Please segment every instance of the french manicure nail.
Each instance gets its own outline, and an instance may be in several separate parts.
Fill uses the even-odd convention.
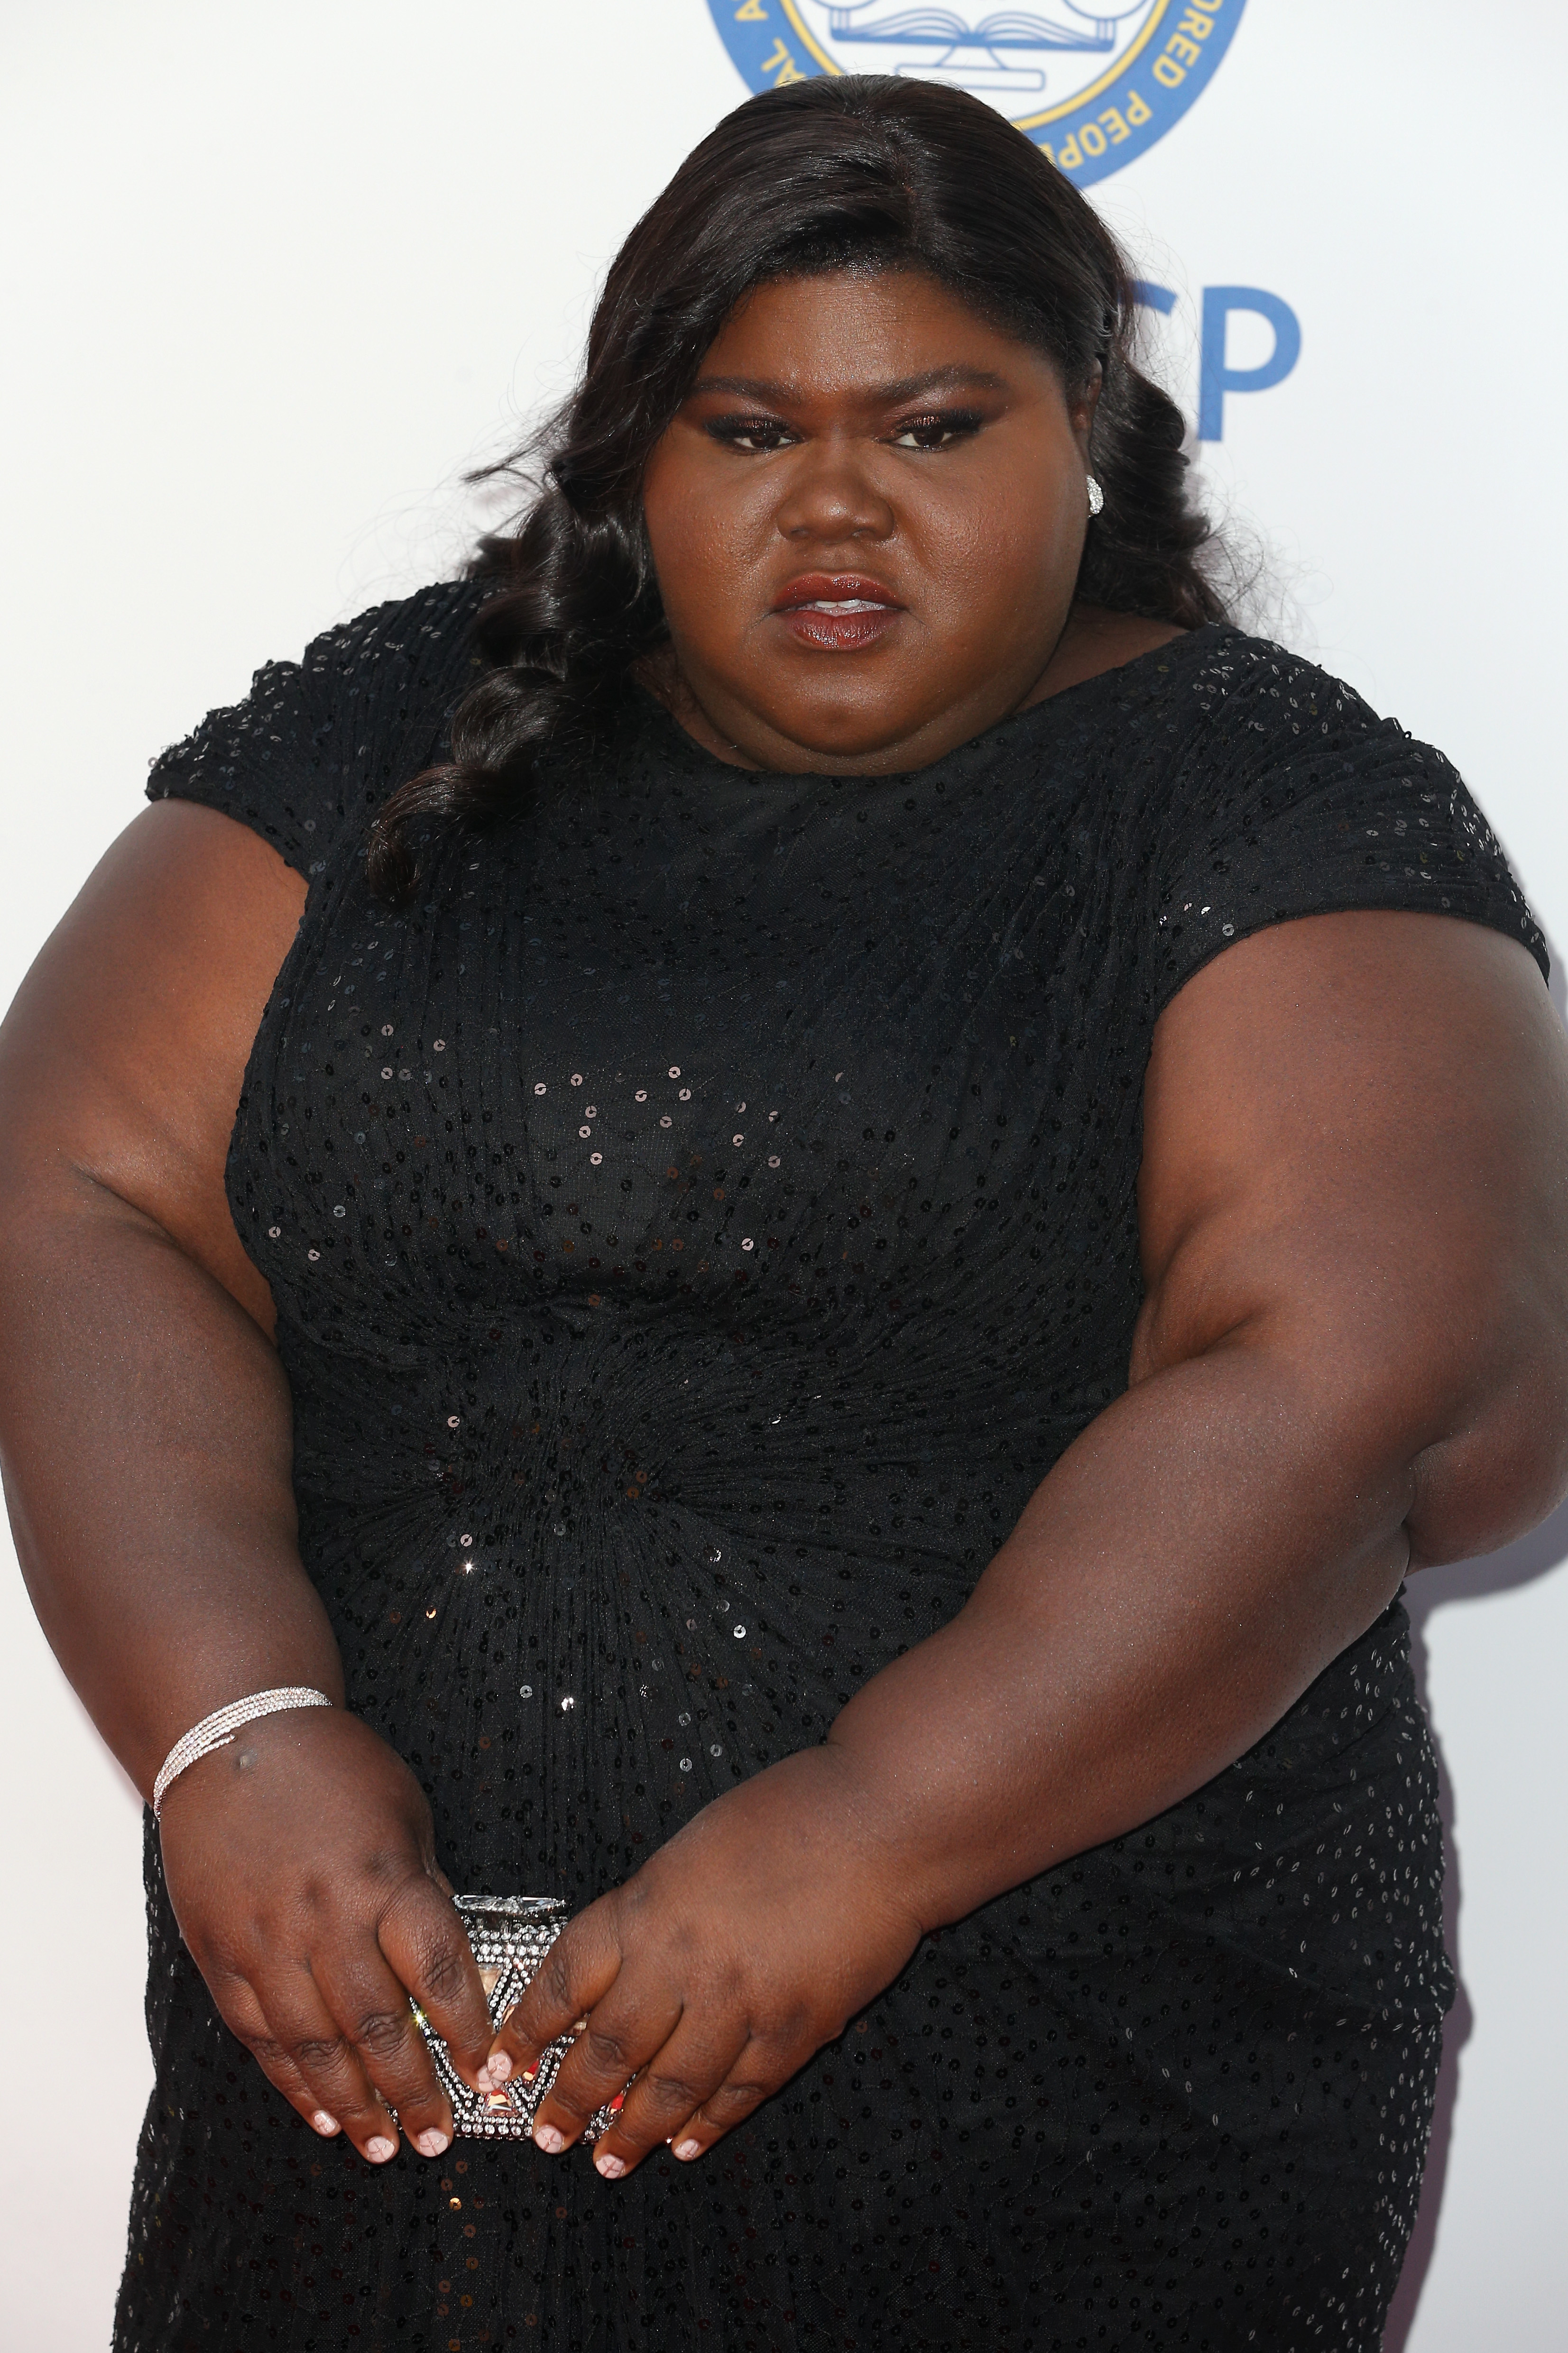
[[[689,2138],[674,2145],[674,2154],[677,2158],[688,2162],[700,2154],[701,2144],[694,2138]]]
[[[449,2147],[449,2137],[438,2128],[428,2128],[416,2137],[416,2146],[426,2158],[437,2158]]]
[[[312,2115],[311,2123],[318,2133],[325,2137],[335,2135],[340,2129],[339,2121],[325,2110],[318,2110]]]
[[[565,2145],[564,2136],[553,2126],[536,2124],[532,2129],[532,2137],[536,2145],[546,2153],[553,2155],[561,2152]]]
[[[379,2136],[371,2139],[366,2145],[365,2153],[370,2161],[378,2165],[386,2162],[395,2155],[395,2144],[384,2137]]]
[[[499,2051],[491,2053],[484,2072],[488,2078],[490,2087],[497,2088],[507,2081],[512,2073],[512,2063],[508,2054]]]
[[[616,2179],[622,2177],[626,2170],[625,2161],[613,2154],[604,2153],[595,2157],[595,2168],[604,2179]]]

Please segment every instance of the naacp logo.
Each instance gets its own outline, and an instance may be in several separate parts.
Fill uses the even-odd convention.
[[[1169,131],[1203,90],[1227,47],[1247,0],[1050,0],[1037,8],[909,5],[909,0],[709,0],[711,15],[732,60],[754,91],[826,74],[886,72],[961,87],[989,101],[1024,131],[1079,185],[1090,185],[1132,160]]]

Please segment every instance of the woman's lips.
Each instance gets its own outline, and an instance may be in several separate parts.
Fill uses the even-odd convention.
[[[773,610],[798,642],[821,650],[842,652],[862,649],[877,641],[905,610],[883,585],[864,575],[804,575],[786,585]]]

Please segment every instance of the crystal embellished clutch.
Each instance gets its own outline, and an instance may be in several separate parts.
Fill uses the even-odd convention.
[[[557,1898],[467,1894],[453,1898],[464,1922],[486,1993],[492,2024],[498,2027],[524,1991],[567,1921],[566,1906]],[[502,2088],[484,2095],[473,2093],[453,2068],[446,2044],[416,2002],[414,2013],[430,2048],[439,2079],[449,2098],[458,2137],[528,2138],[538,2105],[552,2084],[575,2036],[566,2035],[545,2050],[532,2083],[514,2074]],[[583,2137],[591,2143],[605,2129],[621,2103],[620,2096],[593,2116]]]

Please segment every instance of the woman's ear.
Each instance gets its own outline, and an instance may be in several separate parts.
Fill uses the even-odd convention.
[[[1104,376],[1102,364],[1097,360],[1084,387],[1069,405],[1069,417],[1074,433],[1087,457],[1088,445],[1099,400],[1103,387]]]

